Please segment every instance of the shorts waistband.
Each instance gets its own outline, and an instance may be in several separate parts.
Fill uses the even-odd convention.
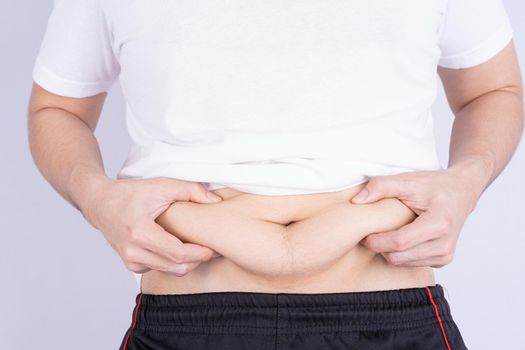
[[[137,329],[161,332],[221,333],[254,334],[275,334],[277,329],[280,334],[292,333],[328,332],[332,331],[347,332],[369,330],[373,331],[416,328],[438,323],[437,311],[440,317],[440,322],[452,321],[450,310],[441,285],[427,287],[363,292],[301,294],[297,293],[222,292],[156,295],[139,293],[136,297],[136,303],[133,315]]]

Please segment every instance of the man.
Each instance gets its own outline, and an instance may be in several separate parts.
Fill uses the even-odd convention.
[[[389,1],[321,3],[313,0],[300,3],[202,2],[152,3],[86,0],[73,2],[58,1],[35,68],[35,84],[30,109],[31,144],[35,160],[51,184],[103,233],[131,271],[141,273],[158,270],[184,276],[212,258],[215,252],[208,247],[179,241],[153,221],[174,201],[210,202],[208,187],[173,179],[154,179],[161,176],[212,183],[228,182],[246,191],[265,185],[264,192],[277,189],[285,193],[293,192],[287,177],[294,169],[301,195],[360,182],[358,174],[342,178],[352,169],[372,176],[365,188],[365,202],[354,199],[354,203],[370,203],[386,197],[398,198],[420,216],[413,222],[396,230],[368,235],[362,244],[397,267],[440,267],[451,262],[461,227],[480,196],[508,162],[520,138],[523,125],[522,85],[508,21],[500,1],[458,0],[402,3]],[[135,143],[117,181],[106,177],[94,133],[107,89],[119,74],[129,109],[129,127]],[[428,115],[416,109],[428,110],[434,96],[434,75],[436,66],[455,117],[447,172],[438,170],[429,142],[428,126]],[[287,170],[267,176],[246,159],[217,158],[215,151],[224,139],[237,156],[259,141],[254,157],[270,150],[278,153],[264,166],[269,172],[273,160],[299,155],[296,126],[327,131],[303,147],[331,166],[318,166],[313,155],[282,161]],[[349,147],[343,152],[327,147],[320,154],[312,145],[331,145],[329,135],[335,135],[348,119],[354,124],[346,131],[368,147]],[[278,136],[231,137],[227,129],[235,127],[243,134],[280,128],[289,142],[274,142]],[[443,328],[443,340],[437,330],[433,335],[447,346],[463,346],[458,333],[450,340]],[[340,158],[330,163],[331,155],[336,154],[350,162],[363,157],[362,167],[335,168],[343,163]],[[122,347],[140,345],[134,321]],[[419,167],[426,170],[397,174],[406,160],[412,170]],[[133,319],[142,320],[139,300]],[[371,143],[380,129],[385,138]],[[429,346],[428,339],[420,338],[418,344]],[[368,122],[377,128],[360,128]],[[337,141],[349,141],[344,133]],[[376,341],[384,346],[385,338]]]

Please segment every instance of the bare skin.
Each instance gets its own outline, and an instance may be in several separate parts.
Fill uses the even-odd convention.
[[[293,198],[272,198],[270,205],[264,196],[241,194],[242,201],[229,200],[213,206],[175,203],[157,220],[169,231],[182,238],[209,245],[223,254],[229,263],[213,260],[201,265],[196,272],[176,280],[154,270],[144,275],[143,288],[148,293],[185,293],[209,290],[249,290],[303,292],[380,290],[434,285],[434,279],[431,267],[443,267],[451,262],[462,225],[474,208],[483,191],[503,169],[520,139],[523,127],[523,90],[514,47],[512,43],[489,61],[471,68],[458,70],[438,68],[452,110],[456,117],[452,132],[449,163],[447,171],[419,172],[372,178],[369,182],[343,192],[323,194],[314,201],[315,196],[297,196]],[[393,211],[407,207],[419,216],[406,219],[404,223],[395,222],[396,217],[402,221],[403,213]],[[366,201],[358,202],[353,197],[366,188],[369,193]],[[373,206],[361,207],[346,204],[350,203],[369,203]],[[199,219],[198,213],[206,214],[207,220]],[[278,241],[266,241],[265,235]],[[292,225],[282,226],[294,220]]]
[[[461,226],[485,189],[506,166],[519,142],[523,127],[523,96],[521,79],[514,47],[512,43],[488,62],[466,69],[438,69],[451,108],[455,116],[450,147],[449,165],[445,172],[419,172],[372,178],[369,182],[345,192],[270,199],[256,195],[239,193],[232,189],[217,189],[221,206],[216,204],[201,184],[169,178],[115,180],[105,174],[102,159],[94,133],[106,95],[100,94],[84,98],[73,98],[56,95],[34,84],[29,107],[28,131],[31,153],[39,170],[58,193],[82,213],[86,220],[100,231],[119,255],[128,270],[144,274],[143,293],[180,293],[219,290],[251,290],[321,292],[404,288],[434,284],[432,267],[441,267],[451,262]],[[266,267],[263,257],[265,237],[275,237],[270,243],[282,251],[279,257],[291,264],[274,261]],[[367,204],[347,205],[353,196],[365,188],[370,192]],[[248,224],[249,231],[239,229]]]
[[[359,241],[370,233],[400,227],[414,220],[417,215],[400,201],[394,198],[385,199],[368,205],[351,204],[350,199],[365,185],[363,184],[341,191],[289,196],[267,196],[245,193],[229,188],[223,188],[213,191],[224,199],[217,204],[199,204],[181,201],[172,204],[156,221],[183,241],[196,243],[210,247],[222,255],[201,265],[189,274],[175,279],[157,271],[151,271],[143,275],[142,289],[145,294],[169,294],[212,291],[228,291],[235,290],[265,292],[285,291],[289,292],[356,291],[428,286],[435,284],[432,269],[427,267],[398,268],[387,263],[384,258],[359,245]]]

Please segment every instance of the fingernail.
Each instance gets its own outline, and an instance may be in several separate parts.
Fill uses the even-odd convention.
[[[209,190],[206,194],[207,198],[211,200],[213,202],[218,202],[222,200],[222,198],[221,197],[217,195],[212,192],[209,192]]]
[[[369,193],[367,189],[363,189],[355,198],[354,196],[354,201],[359,202],[364,201],[367,197]]]

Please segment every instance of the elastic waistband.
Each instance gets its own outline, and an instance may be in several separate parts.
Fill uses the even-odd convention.
[[[138,293],[136,297],[136,303],[133,316],[137,329],[165,332],[264,334],[287,333],[303,333],[336,331],[343,332],[370,330],[374,331],[415,328],[437,323],[440,315],[440,322],[452,321],[450,310],[441,285],[437,284],[429,287],[363,292],[298,294],[292,293],[224,292],[217,292],[186,294],[158,295]]]

